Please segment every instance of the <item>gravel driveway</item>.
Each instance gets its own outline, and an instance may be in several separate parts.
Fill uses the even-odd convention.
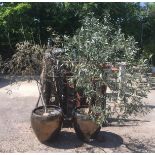
[[[0,152],[33,152],[37,153],[46,152],[94,152],[98,153],[101,152],[155,152],[155,94],[155,90],[151,91],[147,100],[152,110],[148,115],[139,119],[131,120],[126,121],[125,125],[119,126],[114,123],[110,126],[106,127],[103,127],[97,139],[89,144],[84,143],[77,138],[75,133],[72,128],[63,128],[60,134],[58,139],[53,142],[46,145],[40,143],[37,139],[32,130],[30,123],[30,118],[31,112],[35,105],[38,97],[38,93],[37,88],[35,82],[27,83],[29,82],[21,82],[21,85],[9,85],[9,81],[0,78]]]

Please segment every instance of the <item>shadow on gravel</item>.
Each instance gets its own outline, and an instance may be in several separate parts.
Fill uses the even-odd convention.
[[[0,77],[0,88],[4,87],[8,85],[15,84],[17,84],[17,82],[28,81],[35,80],[39,80],[39,76],[37,75],[33,78],[32,78],[28,76],[23,77],[21,76],[14,77],[4,76],[5,77],[1,76]],[[20,85],[19,83],[18,85]]]
[[[56,139],[50,142],[46,142],[45,145],[56,148],[63,149],[69,149],[81,147],[83,144],[83,142],[77,138],[76,133],[73,132],[61,131],[58,137],[56,137]]]
[[[0,78],[0,88],[2,88],[6,86],[11,84],[9,79]]]
[[[152,109],[154,109],[155,107],[155,105],[146,105],[145,107]]]
[[[111,148],[119,147],[122,143],[123,145],[123,140],[120,136],[116,134],[111,132],[101,131],[96,139],[96,140],[93,141],[89,143],[91,145],[96,147]]]
[[[130,126],[128,127],[133,126],[137,126],[140,124],[138,123],[147,122],[151,122],[147,120],[132,119],[121,119],[113,118],[109,118],[108,123],[107,127],[108,126],[115,127],[125,127]],[[117,123],[120,121],[122,123]]]
[[[155,87],[153,87],[149,90],[155,90]]]
[[[79,139],[76,135],[76,133],[70,132],[62,131],[57,139],[54,141],[46,143],[45,145],[56,148],[63,149],[69,149],[81,147],[83,146],[84,142]],[[88,144],[96,147],[103,148],[114,148],[120,146],[122,143],[123,145],[123,140],[120,136],[110,132],[107,132],[101,131],[96,139],[89,143]]]
[[[153,139],[143,139],[145,140],[140,139],[136,139],[129,137],[127,138],[129,138],[129,142],[125,144],[126,148],[127,148],[134,153],[155,153],[155,145],[152,140]]]

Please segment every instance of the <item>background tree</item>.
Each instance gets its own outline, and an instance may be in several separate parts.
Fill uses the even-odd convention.
[[[47,38],[54,32],[60,35],[66,34],[72,36],[74,35],[76,30],[81,26],[81,20],[90,12],[94,12],[95,17],[96,17],[101,21],[103,21],[103,17],[105,14],[105,12],[109,12],[111,19],[112,24],[116,27],[121,27],[122,31],[125,35],[125,36],[130,35],[134,36],[136,41],[139,42],[139,46],[146,50],[145,55],[147,55],[154,52],[154,24],[154,3],[144,3],[143,6],[138,3],[76,3],[15,3],[1,3],[0,8],[0,45],[0,53],[4,59],[11,57],[14,52],[15,47],[16,43],[21,42],[26,40],[35,43],[43,45],[47,43]]]
[[[155,3],[148,3],[144,8],[143,10],[147,13],[144,13],[148,15],[144,17],[144,23],[143,32],[144,30],[143,35],[143,39],[142,37],[143,42],[144,54],[148,56],[148,55],[153,54],[151,55],[155,54],[155,43],[154,45],[155,39],[155,28],[154,30],[155,24]],[[155,65],[155,55],[152,60],[153,65]]]

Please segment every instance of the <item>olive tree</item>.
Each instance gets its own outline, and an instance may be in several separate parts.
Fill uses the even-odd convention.
[[[109,117],[126,118],[137,115],[138,113],[143,114],[147,111],[143,98],[146,97],[149,90],[149,77],[147,76],[148,66],[143,59],[136,59],[136,56],[140,49],[138,48],[137,43],[132,36],[125,37],[120,28],[114,28],[109,19],[110,18],[107,14],[104,18],[103,25],[90,13],[83,21],[82,27],[77,31],[75,35],[71,38],[66,37],[66,42],[65,47],[67,51],[65,59],[68,59],[68,64],[74,74],[70,81],[76,83],[76,88],[79,89],[79,88],[83,89],[87,98],[87,101],[90,106],[90,117],[96,120],[100,125],[104,121]],[[111,91],[110,95],[107,95],[106,87],[108,87]],[[113,71],[112,67],[119,68],[119,72]],[[105,107],[105,102],[108,104]],[[107,68],[108,65],[111,68]],[[95,112],[98,115],[94,115]]]

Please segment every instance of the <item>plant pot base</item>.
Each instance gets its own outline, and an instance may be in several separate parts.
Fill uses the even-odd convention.
[[[80,128],[78,126],[74,125],[74,128],[76,132],[77,137],[83,141],[85,142],[89,142],[88,143],[95,139],[97,138],[95,137],[97,137],[99,133],[101,128],[99,127],[91,136],[88,132],[87,134],[82,132]]]
[[[96,138],[100,131],[101,127],[98,125],[93,121],[88,118],[87,115],[85,117],[82,113],[82,115],[78,114],[75,113],[74,120],[74,128],[77,135],[80,139],[86,142],[90,142],[91,140]]]

